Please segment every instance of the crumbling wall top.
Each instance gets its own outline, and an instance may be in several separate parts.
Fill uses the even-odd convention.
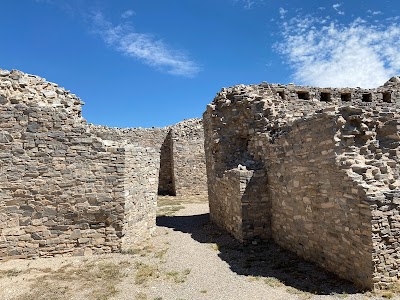
[[[27,74],[17,70],[13,70],[11,71],[0,69],[0,105],[20,105],[46,107],[63,108],[72,117],[74,116],[80,118],[81,116],[81,108],[84,103],[80,99],[80,98],[54,83],[49,82],[45,79],[35,75]]]

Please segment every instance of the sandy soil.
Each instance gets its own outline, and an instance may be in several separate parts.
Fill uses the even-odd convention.
[[[192,198],[181,199],[170,197],[161,197],[159,201],[159,215],[157,219],[157,235],[147,242],[122,254],[85,257],[74,257],[28,260],[12,260],[0,263],[0,300],[85,299],[139,299],[165,300],[192,299],[327,299],[380,299],[384,298],[400,299],[391,292],[378,296],[368,292],[360,292],[349,282],[342,280],[270,242],[253,245],[242,245],[209,222],[208,205],[206,199]]]

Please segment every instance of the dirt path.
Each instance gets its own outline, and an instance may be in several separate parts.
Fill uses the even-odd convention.
[[[368,293],[357,293],[355,287],[284,250],[272,243],[243,246],[228,235],[209,223],[208,204],[204,199],[180,199],[169,197],[162,197],[159,202],[159,212],[157,234],[152,240],[125,253],[100,256],[11,261],[0,263],[0,300],[97,299],[161,300],[196,299],[240,299],[383,299]],[[389,292],[385,298],[400,299]]]

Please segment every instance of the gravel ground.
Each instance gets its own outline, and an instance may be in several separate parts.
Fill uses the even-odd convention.
[[[183,199],[162,196],[159,201],[159,215],[157,219],[157,234],[154,238],[124,254],[117,254],[87,257],[75,257],[29,260],[12,260],[0,263],[0,300],[11,300],[106,299],[169,300],[188,299],[272,299],[371,299],[400,298],[390,293],[384,294],[385,298],[366,292],[359,292],[351,283],[342,280],[270,242],[253,245],[242,245],[225,233],[209,223],[208,206],[206,200],[193,198]]]

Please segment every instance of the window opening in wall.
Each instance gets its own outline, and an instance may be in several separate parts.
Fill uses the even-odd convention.
[[[309,92],[303,91],[297,91],[298,99],[304,100],[308,100],[310,99],[310,95]]]
[[[330,102],[331,100],[331,94],[326,92],[321,92],[321,95],[320,100],[326,102]]]
[[[351,101],[351,93],[342,93],[341,96],[341,101],[343,101],[347,102]]]
[[[284,91],[279,91],[277,92],[278,96],[280,96],[282,100],[285,100],[285,95]]]
[[[391,97],[391,93],[389,92],[383,92],[382,94],[383,98],[383,102],[391,103],[392,101]]]
[[[366,93],[362,95],[362,102],[372,102],[372,94],[370,93]]]

